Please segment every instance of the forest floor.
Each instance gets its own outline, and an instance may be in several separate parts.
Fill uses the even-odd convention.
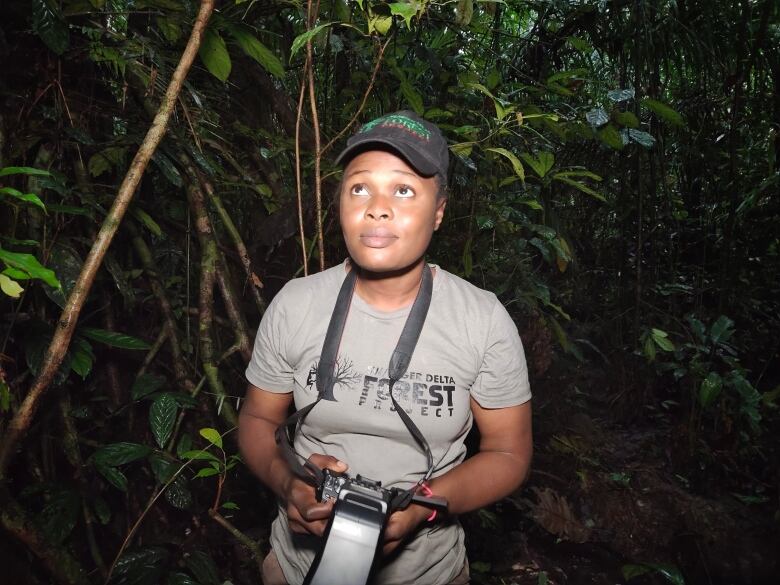
[[[684,584],[727,585],[777,583],[780,536],[776,486],[768,485],[736,465],[723,453],[704,467],[701,452],[689,457],[688,425],[676,423],[673,415],[649,407],[646,411],[630,403],[618,380],[610,379],[605,372],[571,366],[554,378],[547,377],[534,386],[535,459],[529,480],[519,493],[488,509],[464,517],[473,583],[510,585],[583,584]],[[753,498],[740,494],[758,486],[774,497]]]

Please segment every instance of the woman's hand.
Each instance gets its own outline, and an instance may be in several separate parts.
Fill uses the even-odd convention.
[[[393,551],[431,515],[432,509],[416,504],[412,504],[405,509],[397,511],[391,514],[384,531],[384,542],[382,551],[384,555],[388,555]]]
[[[311,534],[322,537],[333,509],[334,501],[324,502],[317,502],[315,494],[315,488],[296,476],[292,476],[285,489],[283,496],[287,503],[288,522],[291,531],[300,534]],[[346,464],[331,456],[320,454],[313,454],[307,459],[313,464],[323,469],[327,469],[339,473],[344,473],[349,468]]]

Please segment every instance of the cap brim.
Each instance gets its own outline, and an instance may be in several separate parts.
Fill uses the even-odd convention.
[[[385,140],[371,136],[367,136],[364,140],[357,139],[340,153],[335,162],[340,165],[361,153],[376,147],[380,150],[388,150],[399,155],[420,175],[424,177],[430,177],[435,175],[440,172],[436,164],[428,159],[422,151],[409,144],[397,141]]]

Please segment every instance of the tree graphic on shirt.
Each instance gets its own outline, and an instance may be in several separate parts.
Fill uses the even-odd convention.
[[[349,387],[359,381],[360,375],[354,371],[354,364],[349,358],[340,356],[336,361],[334,376],[334,382],[332,388],[326,388],[322,398],[323,400],[336,401],[334,391],[337,385]],[[306,384],[309,391],[316,386],[317,370],[320,362],[315,362],[310,369],[307,378]]]

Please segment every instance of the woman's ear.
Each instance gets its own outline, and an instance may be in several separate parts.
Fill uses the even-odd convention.
[[[443,219],[446,206],[447,202],[447,198],[441,197],[437,202],[434,221],[434,231],[438,230],[439,227]]]

